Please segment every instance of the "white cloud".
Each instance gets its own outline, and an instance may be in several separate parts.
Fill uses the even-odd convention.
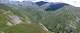
[[[42,1],[53,2],[57,2],[66,3],[72,5],[76,7],[80,7],[80,0],[24,0],[27,1],[34,1],[32,2]],[[16,0],[19,1],[24,1],[22,0]]]
[[[80,0],[47,0],[50,2],[60,2],[69,4],[76,7],[80,7]]]
[[[80,0],[47,0],[47,2],[57,2],[66,3],[76,7],[80,7]]]
[[[22,0],[15,0],[18,1],[24,1]]]
[[[64,0],[63,3],[66,3],[72,5],[76,7],[80,7],[80,0]]]

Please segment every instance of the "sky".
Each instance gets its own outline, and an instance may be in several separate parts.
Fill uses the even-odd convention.
[[[37,1],[46,1],[46,2],[61,2],[61,3],[66,3],[76,7],[80,7],[80,0],[25,0],[25,1],[33,1],[33,2],[37,2]],[[16,0],[16,1],[20,1],[21,2],[21,1],[24,1],[24,0]],[[15,1],[15,0],[14,0]]]

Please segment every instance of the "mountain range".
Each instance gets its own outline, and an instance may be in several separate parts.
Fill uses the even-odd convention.
[[[18,2],[17,0],[17,2],[11,1],[13,2],[5,3],[0,3],[0,32],[3,33],[1,32],[6,33],[80,33],[80,29],[79,31],[80,27],[80,8],[69,5],[70,4],[56,2],[56,3],[45,2],[43,1],[39,2],[41,1],[37,2],[33,2],[29,1]]]

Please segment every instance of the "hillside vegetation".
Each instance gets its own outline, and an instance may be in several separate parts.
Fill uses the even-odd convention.
[[[42,29],[42,27],[38,24],[37,23],[34,23],[35,21],[34,18],[30,18],[30,17],[34,17],[34,16],[32,16],[32,15],[35,15],[34,13],[36,13],[35,11],[33,14],[31,15],[31,14],[28,14],[33,12],[31,10],[26,10],[19,7],[18,7],[14,5],[14,6],[11,6],[9,3],[7,6],[6,4],[0,4],[0,32],[4,32],[4,33],[50,33]],[[35,18],[37,18],[36,16]],[[17,18],[15,19],[15,18]],[[33,19],[33,20],[32,19]],[[18,21],[17,21],[18,20]],[[33,20],[34,20],[34,21]]]
[[[78,14],[79,10],[75,9],[75,7],[73,7],[70,5],[65,6],[55,11],[53,10],[48,11],[50,10],[47,11],[43,9],[40,8],[40,7],[33,5],[35,6],[22,6],[22,4],[17,5],[13,4],[0,4],[0,19],[1,17],[0,22],[0,32],[9,33],[54,33],[52,32],[57,33],[80,33],[80,29],[79,31],[80,27],[80,23],[79,25],[80,21],[80,19],[78,19],[79,17],[79,12]],[[43,26],[46,28],[45,30],[44,28],[43,30]],[[43,25],[38,24],[40,23],[43,24]],[[47,29],[50,31],[46,31],[46,29]],[[78,11],[77,12],[77,13],[74,12]]]

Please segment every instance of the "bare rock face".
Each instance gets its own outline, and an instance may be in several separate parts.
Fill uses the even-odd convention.
[[[13,24],[9,22],[8,21],[6,25],[10,26],[14,25]]]
[[[9,15],[10,22],[15,25],[20,23],[21,22],[22,22],[20,18],[18,16],[12,15],[14,16]]]

